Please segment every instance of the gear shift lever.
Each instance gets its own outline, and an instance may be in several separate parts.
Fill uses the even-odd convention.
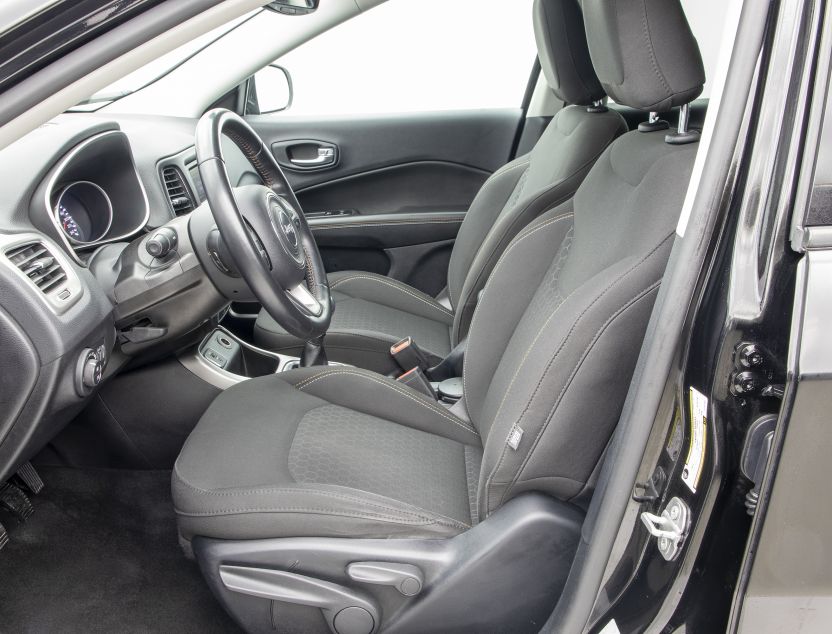
[[[310,340],[305,343],[300,362],[300,367],[326,366],[328,363],[324,347],[324,336]]]

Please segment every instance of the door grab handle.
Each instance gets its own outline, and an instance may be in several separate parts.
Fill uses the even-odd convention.
[[[319,166],[334,162],[335,156],[335,152],[334,148],[319,148],[317,158],[311,159],[304,159],[290,158],[291,163],[300,166]]]

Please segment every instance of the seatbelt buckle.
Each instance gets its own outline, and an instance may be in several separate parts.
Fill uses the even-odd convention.
[[[424,395],[428,396],[436,401],[437,396],[429,380],[423,370],[418,367],[414,367],[396,379],[397,381],[414,389]]]
[[[406,372],[414,368],[418,368],[424,372],[430,365],[428,358],[411,337],[408,337],[395,344],[390,348],[390,354],[402,370]]]

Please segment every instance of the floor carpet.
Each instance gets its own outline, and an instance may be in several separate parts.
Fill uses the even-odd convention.
[[[17,525],[3,517],[12,541],[0,552],[0,633],[96,632],[222,633],[239,631],[210,593],[193,561],[186,560],[179,547],[170,495],[170,471],[83,470],[64,468],[40,469],[46,487],[40,495],[32,498],[36,510],[26,523]]]

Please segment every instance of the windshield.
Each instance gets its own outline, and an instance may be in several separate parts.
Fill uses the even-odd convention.
[[[187,43],[160,57],[93,94],[91,97],[68,109],[68,112],[79,112],[94,111],[143,88],[163,77],[174,69],[205,48],[261,11],[257,10],[249,13],[227,23]]]

